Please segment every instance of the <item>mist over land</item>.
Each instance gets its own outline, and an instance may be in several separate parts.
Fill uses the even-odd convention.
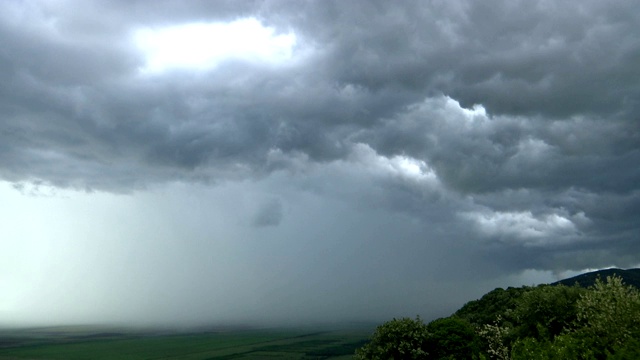
[[[0,7],[0,325],[109,324],[191,326],[209,324],[290,325],[374,321],[419,314],[426,319],[444,316],[493,288],[551,282],[589,269],[637,267],[640,257],[640,102],[640,10],[636,2],[459,1],[435,2],[341,1],[165,1],[143,2],[113,1],[1,2]]]

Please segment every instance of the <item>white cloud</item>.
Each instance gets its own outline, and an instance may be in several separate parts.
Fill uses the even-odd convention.
[[[160,73],[166,70],[181,69],[208,70],[227,60],[238,60],[253,61],[277,64],[290,60],[293,55],[293,48],[296,43],[296,37],[294,33],[279,34],[272,28],[263,26],[256,18],[246,18],[227,23],[192,23],[162,28],[145,28],[137,30],[134,36],[136,44],[145,55],[147,61],[141,71],[145,73]]]
[[[364,164],[367,168],[376,173],[383,175],[401,178],[417,182],[428,182],[437,183],[438,179],[436,174],[432,168],[424,161],[405,155],[397,155],[390,157],[377,154],[375,150],[365,144],[360,144],[355,145],[352,157],[354,161]]]
[[[464,115],[465,119],[469,122],[478,121],[484,121],[488,119],[488,116],[486,110],[483,105],[479,104],[474,104],[472,108],[465,108],[456,100],[448,96],[445,96],[446,102],[446,108],[451,112],[460,112]]]
[[[586,220],[584,213],[579,213],[573,216],[562,214],[554,213],[543,215],[535,215],[529,211],[507,211],[503,212],[499,211],[478,211],[474,212],[465,212],[460,214],[462,218],[472,221],[475,225],[477,229],[487,237],[498,238],[504,241],[516,241],[531,246],[542,246],[551,243],[557,243],[580,234],[576,223],[584,223]]]

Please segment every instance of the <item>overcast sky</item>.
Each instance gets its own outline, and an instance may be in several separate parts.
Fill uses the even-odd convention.
[[[139,324],[253,323],[286,324],[371,320],[420,315],[427,319],[444,316],[495,287],[532,285],[590,269],[639,266],[640,254],[640,5],[635,1],[155,1],[14,1],[0,1],[0,324],[132,322]]]

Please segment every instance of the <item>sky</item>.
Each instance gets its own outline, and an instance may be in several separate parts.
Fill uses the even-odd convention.
[[[592,269],[640,266],[640,8],[636,1],[382,1],[127,1],[11,0],[0,4],[0,325],[107,323],[146,324],[303,324],[358,321],[383,321],[402,316],[443,317],[493,288],[545,283]]]

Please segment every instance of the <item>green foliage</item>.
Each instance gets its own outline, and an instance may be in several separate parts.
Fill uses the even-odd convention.
[[[477,330],[483,341],[484,352],[491,358],[503,359],[508,358],[511,347],[520,338],[532,337],[536,339],[545,339],[549,340],[561,333],[566,326],[572,324],[577,315],[575,304],[580,295],[587,290],[578,287],[574,287],[541,285],[537,287],[527,287],[503,289],[499,288],[488,293],[478,300],[470,302],[456,312],[456,316],[466,319],[476,326]]]
[[[479,328],[478,333],[481,338],[485,340],[485,352],[490,358],[504,360],[509,359],[509,348],[507,344],[507,339],[510,334],[511,330],[510,326],[506,325],[501,325],[502,319],[499,314],[493,324],[484,324]]]
[[[617,277],[607,277],[607,282],[602,282],[599,278],[590,290],[581,296],[576,305],[578,309],[575,337],[581,340],[584,348],[599,349],[596,353],[596,358],[604,358],[605,352],[615,353],[617,349],[623,349],[628,352],[629,341],[640,336],[640,293],[637,289],[623,284],[621,279]]]
[[[478,354],[478,337],[473,326],[465,320],[454,317],[449,317],[433,321],[427,325],[428,334],[427,347],[429,355],[428,359],[471,359]]]
[[[607,360],[625,360],[640,359],[640,339],[636,337],[625,340],[624,345],[615,346],[613,353],[608,353]]]
[[[577,304],[578,310],[578,321],[596,336],[604,336],[617,345],[621,345],[633,335],[638,335],[640,324],[640,294],[637,289],[624,285],[619,277],[608,277],[606,284],[598,279],[592,290],[582,295]]]
[[[418,316],[415,320],[410,318],[394,319],[378,327],[373,334],[370,342],[356,351],[355,359],[387,360],[390,359],[427,359],[427,350],[426,352],[428,333],[427,327]]]
[[[511,352],[511,359],[516,360],[554,360],[577,359],[581,358],[586,359],[592,359],[593,355],[583,349],[579,341],[569,335],[560,335],[555,337],[553,341],[539,340],[531,337],[518,339],[515,343]]]
[[[515,325],[513,337],[520,338],[532,337],[541,340],[551,340],[556,336],[561,334],[563,330],[573,324],[577,318],[577,314],[576,301],[587,291],[579,287],[569,287],[561,285],[554,286],[542,285],[525,292],[519,299],[511,316],[512,321]]]
[[[498,317],[507,318],[509,313],[515,308],[521,296],[526,292],[530,291],[530,287],[514,288],[511,287],[507,289],[497,288],[486,294],[478,300],[471,301],[466,304],[453,315],[466,320],[473,325],[480,326],[487,324],[493,324]]]
[[[594,286],[580,293],[576,300],[575,293],[567,293],[567,300],[559,303],[565,305],[564,327],[560,333],[554,334],[543,332],[525,332],[515,341],[511,355],[513,359],[637,359],[640,354],[640,344],[637,339],[640,334],[640,294],[637,289],[623,284],[620,277],[608,277],[606,283],[597,278]],[[540,328],[544,328],[543,324],[552,324],[563,311],[557,311],[545,316],[531,316],[544,321],[538,323]],[[543,289],[534,298],[546,298]],[[520,304],[524,313],[530,305]],[[572,322],[567,321],[573,317]]]
[[[451,317],[436,320],[425,326],[418,320],[405,319],[392,321],[379,328],[372,341],[359,352],[359,359],[532,359],[580,359],[589,360],[612,359],[640,359],[640,291],[635,287],[625,285],[619,276],[608,276],[606,282],[597,278],[589,289],[577,286],[551,285],[493,290],[478,300],[469,302]]]
[[[473,326],[463,319],[452,317],[438,319],[425,326],[418,316],[415,320],[408,318],[394,319],[377,328],[371,339],[371,341],[356,352],[356,359],[473,359],[478,353],[478,337]]]

